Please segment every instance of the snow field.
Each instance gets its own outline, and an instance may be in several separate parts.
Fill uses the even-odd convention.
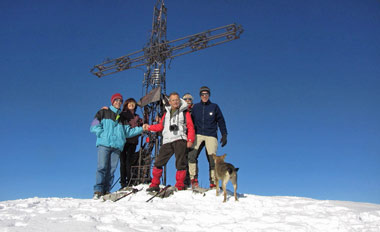
[[[374,204],[334,201],[324,201],[298,197],[286,197],[282,196],[270,197],[247,194],[239,194],[239,201],[235,202],[233,194],[229,192],[227,202],[222,204],[223,196],[216,196],[214,189],[204,194],[194,194],[190,190],[177,192],[168,198],[155,198],[149,203],[144,202],[152,196],[144,190],[126,197],[117,202],[86,199],[58,198],[34,198],[0,202],[0,232],[26,231],[30,232],[57,231],[74,231],[89,232],[95,231],[110,232],[133,231],[230,231],[238,232],[242,231],[290,231],[294,232],[315,231],[332,231],[336,232],[345,231],[380,231],[380,205]],[[146,184],[138,187],[148,188]]]

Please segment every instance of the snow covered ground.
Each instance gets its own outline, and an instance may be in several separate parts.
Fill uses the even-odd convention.
[[[330,231],[334,232],[343,231],[380,231],[380,205],[375,204],[335,201],[324,201],[298,197],[286,197],[282,196],[274,197],[259,196],[248,194],[239,194],[239,201],[235,202],[230,191],[227,203],[222,203],[223,195],[216,197],[215,190],[209,191],[205,195],[193,193],[189,190],[178,192],[168,198],[155,198],[151,202],[145,203],[151,196],[143,190],[116,202],[87,199],[57,198],[33,198],[0,202],[0,231],[12,232],[17,231],[39,232],[48,231],[71,231],[91,232],[96,231],[108,232],[135,231],[255,231],[324,231]],[[140,185],[139,188],[146,188],[148,185]]]

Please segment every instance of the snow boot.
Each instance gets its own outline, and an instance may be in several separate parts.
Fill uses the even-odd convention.
[[[95,200],[99,200],[102,196],[103,194],[102,193],[97,191],[97,192],[94,193],[93,198]]]
[[[191,185],[192,189],[199,188],[199,184],[197,179],[191,179]]]
[[[186,175],[186,170],[177,170],[176,175],[176,182],[175,187],[179,190],[185,190],[184,179],[185,181]]]
[[[160,190],[159,186],[160,182],[160,179],[162,175],[163,169],[161,169],[154,167],[152,171],[153,178],[152,179],[151,183],[149,187],[146,191],[150,192],[154,191],[158,191]]]

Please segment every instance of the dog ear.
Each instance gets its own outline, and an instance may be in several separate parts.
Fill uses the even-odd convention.
[[[225,154],[222,156],[223,160],[224,160],[227,155],[228,154]]]

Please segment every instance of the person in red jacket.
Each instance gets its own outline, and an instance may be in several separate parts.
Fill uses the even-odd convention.
[[[152,125],[144,125],[144,129],[155,132],[162,132],[163,140],[163,144],[155,161],[152,173],[153,177],[150,185],[147,191],[158,191],[159,189],[160,180],[163,170],[163,166],[165,166],[174,153],[176,160],[175,164],[177,170],[176,175],[176,182],[175,187],[179,190],[185,190],[184,181],[186,176],[187,156],[187,148],[190,148],[193,144],[195,137],[195,132],[190,113],[188,111],[188,105],[184,100],[180,99],[179,94],[174,92],[169,95],[169,106],[165,107],[166,111],[163,115],[158,124]]]

